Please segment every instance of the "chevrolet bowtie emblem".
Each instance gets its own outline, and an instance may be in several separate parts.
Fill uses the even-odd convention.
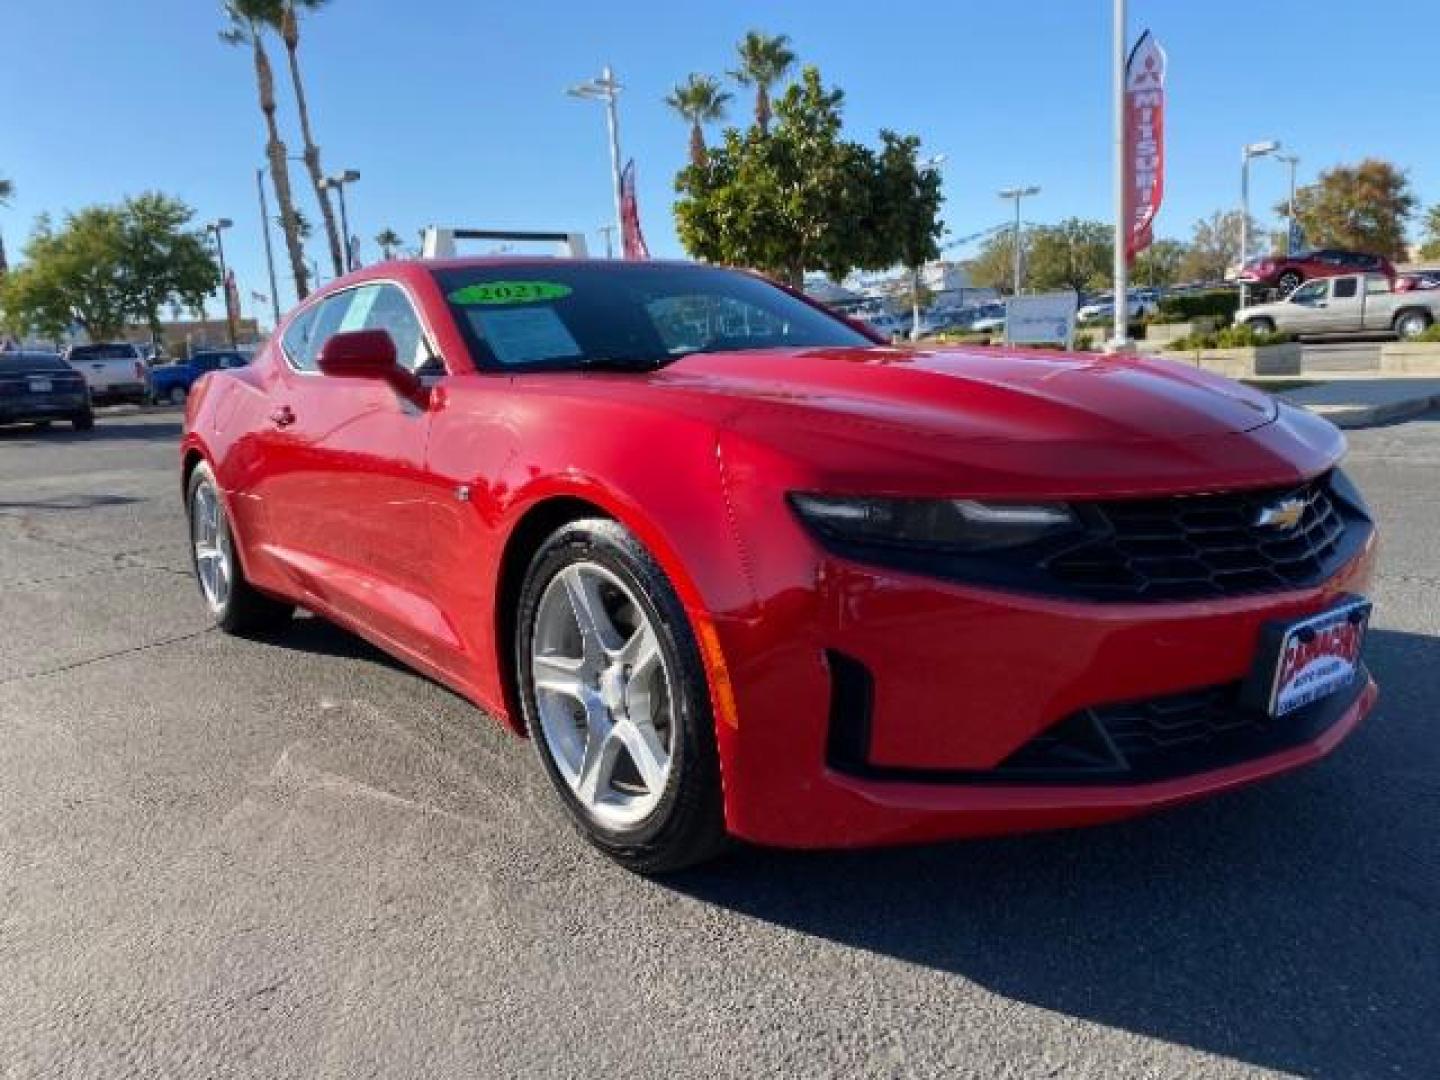
[[[1257,516],[1255,522],[1255,526],[1273,528],[1279,530],[1291,530],[1300,523],[1305,509],[1305,502],[1298,498],[1288,498],[1262,509]]]

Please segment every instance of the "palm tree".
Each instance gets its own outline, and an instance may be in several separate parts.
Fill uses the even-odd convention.
[[[720,121],[724,119],[727,104],[732,100],[732,95],[722,89],[718,79],[693,72],[684,83],[677,85],[665,99],[665,103],[691,124],[690,141],[690,159],[693,166],[703,166],[706,158],[703,125]]]
[[[387,227],[374,237],[376,244],[381,248],[383,260],[389,260],[395,257],[395,252],[403,243],[401,236],[392,229]]]
[[[320,158],[320,151],[313,138],[307,102],[298,62],[299,26],[297,7],[312,11],[323,5],[327,0],[283,0],[276,26],[286,47],[292,84],[304,143],[303,158],[319,203],[336,276],[344,273],[342,243],[328,189],[322,185],[323,173]]]
[[[14,193],[14,189],[13,182],[0,176],[0,205],[8,205]]]
[[[785,34],[770,36],[756,30],[750,30],[736,47],[741,62],[739,68],[729,73],[742,85],[755,87],[755,120],[762,134],[768,131],[768,124],[771,117],[770,89],[786,75],[796,62],[797,56],[790,48],[790,38]]]
[[[285,0],[225,0],[224,11],[231,25],[219,36],[230,45],[250,45],[253,55],[258,96],[267,131],[266,153],[298,299],[304,299],[309,293],[308,275],[289,178],[286,149],[277,127],[273,72],[264,47],[263,38],[266,26],[273,26],[280,17],[280,6]]]

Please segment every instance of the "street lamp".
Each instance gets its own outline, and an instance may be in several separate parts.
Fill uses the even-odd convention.
[[[1239,264],[1240,287],[1239,294],[1240,307],[1246,306],[1248,299],[1248,290],[1243,278],[1249,250],[1248,217],[1248,209],[1249,163],[1252,158],[1274,154],[1282,146],[1278,140],[1265,140],[1245,145],[1242,149],[1240,245]]]
[[[605,65],[600,76],[571,87],[566,91],[571,97],[601,101],[605,104],[608,132],[616,228],[623,239],[620,151],[616,102],[622,86],[616,79],[609,65]]]
[[[1287,165],[1289,173],[1289,190],[1287,206],[1287,219],[1286,252],[1287,256],[1294,254],[1295,226],[1295,209],[1296,171],[1299,160],[1298,154],[1274,154],[1276,160]]]
[[[1037,185],[1004,189],[997,193],[1000,198],[1013,200],[1015,205],[1013,233],[1013,295],[1019,295],[1021,286],[1021,199],[1036,195],[1042,190]]]
[[[232,309],[230,291],[228,285],[228,277],[223,248],[222,231],[233,226],[233,220],[222,217],[205,225],[205,230],[213,235],[215,240],[221,276],[221,287],[226,315],[227,335],[232,350],[236,345],[236,336],[235,315]]]
[[[360,180],[360,174],[357,170],[347,169],[343,173],[322,178],[319,184],[321,190],[333,189],[337,191],[339,200],[344,247],[344,265],[347,272],[355,269],[351,236],[348,226],[348,215],[345,194],[345,186]]]

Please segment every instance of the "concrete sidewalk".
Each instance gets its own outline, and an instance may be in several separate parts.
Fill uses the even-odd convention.
[[[1275,385],[1275,395],[1290,403],[1323,415],[1341,428],[1364,428],[1407,418],[1440,406],[1440,377],[1386,377],[1373,374],[1349,374],[1327,373],[1323,380],[1312,381],[1304,376],[1284,379],[1255,378],[1244,381],[1261,389],[1269,389],[1267,382]],[[1310,384],[1292,389],[1280,389],[1299,380]]]

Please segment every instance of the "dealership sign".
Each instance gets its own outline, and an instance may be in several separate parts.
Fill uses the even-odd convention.
[[[1007,344],[1060,344],[1069,349],[1072,345],[1079,297],[1075,291],[1067,291],[1010,297],[1006,306],[1005,340]]]
[[[1129,57],[1125,83],[1125,179],[1126,254],[1129,262],[1153,241],[1153,224],[1162,202],[1164,183],[1164,86],[1167,56],[1154,37],[1147,30],[1139,39]]]

